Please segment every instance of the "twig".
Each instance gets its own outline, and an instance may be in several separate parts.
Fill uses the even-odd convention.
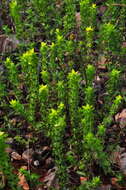
[[[126,7],[126,4],[122,4],[115,3],[111,5],[115,6]]]

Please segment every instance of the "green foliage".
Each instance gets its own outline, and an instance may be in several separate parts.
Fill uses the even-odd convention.
[[[17,36],[20,36],[23,30],[22,31],[22,26],[21,21],[22,23],[21,18],[20,11],[20,7],[17,0],[14,0],[10,2],[10,13],[13,19],[14,19],[16,31]]]
[[[98,169],[106,174],[111,174],[112,170],[110,158],[111,150],[109,153],[109,144],[106,140],[106,133],[109,127],[113,124],[114,116],[118,111],[124,98],[121,94],[122,77],[125,70],[125,55],[126,51],[125,44],[121,43],[125,41],[125,7],[112,4],[119,2],[112,0],[102,1],[100,7],[97,1],[89,0],[33,0],[29,1],[13,0],[10,3],[10,16],[13,23],[13,31],[9,26],[4,25],[3,30],[7,33],[14,32],[18,39],[20,39],[22,47],[16,50],[16,53],[12,53],[9,57],[3,54],[1,59],[4,63],[6,79],[0,78],[0,98],[1,102],[0,106],[4,105],[6,117],[4,118],[8,127],[8,118],[15,113],[17,117],[22,117],[28,127],[28,130],[34,130],[35,135],[44,134],[51,142],[52,155],[57,169],[57,175],[61,189],[75,189],[84,190],[96,189],[100,184],[100,177],[94,176],[94,165],[97,165]],[[0,135],[0,170],[7,175],[10,184],[9,188],[15,189],[15,183],[12,183],[13,179],[8,156],[5,152],[6,145],[5,141],[6,137],[2,132]],[[72,170],[76,173],[79,169],[80,175],[83,173],[87,180],[78,187],[73,187],[70,183],[69,174]],[[19,170],[24,174],[32,188],[35,189],[39,177],[25,170]],[[35,137],[27,141],[17,133],[14,138],[19,144],[25,146],[36,141]],[[99,57],[105,57],[105,63],[99,63]],[[103,14],[100,21],[98,15]],[[121,0],[121,3],[125,4],[125,0]],[[21,129],[15,127],[16,132]],[[6,125],[4,130],[6,131]]]
[[[25,176],[26,178],[26,179],[30,185],[30,188],[34,188],[37,186],[35,185],[39,185],[41,183],[38,181],[40,176],[34,173],[32,173],[29,171],[25,169],[21,168],[20,167],[19,172]]]
[[[49,119],[50,129],[49,136],[51,137],[52,143],[53,152],[55,159],[56,164],[58,168],[58,170],[57,172],[59,180],[61,187],[65,187],[67,183],[68,178],[67,180],[66,168],[64,156],[64,147],[63,142],[65,127],[66,127],[65,116],[63,114],[64,107],[63,103],[60,103],[57,110],[53,109],[51,111],[49,115]]]
[[[116,28],[114,24],[112,24],[109,22],[110,23],[106,23],[101,26],[100,33],[100,41],[101,39],[100,44],[103,46],[100,46],[106,50],[106,55],[108,52],[117,53],[118,53],[120,46],[120,39],[119,32]]]
[[[23,117],[25,114],[25,110],[23,104],[22,104],[17,100],[15,99],[10,101],[10,105],[16,112],[17,113],[22,115]]]
[[[4,132],[0,132],[0,173],[6,178],[7,176],[8,181],[8,185],[9,185],[11,189],[16,190],[20,190],[20,189],[17,185],[18,181],[16,177],[13,173],[13,169],[10,164],[9,157],[5,150],[7,147],[6,141],[7,137],[6,133],[5,135]],[[2,183],[2,181],[0,181],[0,189],[5,189],[5,185],[7,184]]]
[[[94,190],[101,184],[100,177],[93,177],[91,181],[90,182],[88,181],[83,182],[83,183],[84,184],[80,185],[79,190],[90,190],[90,189]]]

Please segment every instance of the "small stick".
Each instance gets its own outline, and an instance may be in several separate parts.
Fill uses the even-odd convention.
[[[126,4],[122,4],[115,3],[111,5],[115,6],[126,7]]]

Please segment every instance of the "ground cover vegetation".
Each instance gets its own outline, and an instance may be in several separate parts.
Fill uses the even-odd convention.
[[[126,189],[126,107],[126,72],[126,7],[125,0],[24,0],[12,0],[8,1],[2,0],[0,6],[0,115],[0,189],[9,190],[80,190],[117,190]]]

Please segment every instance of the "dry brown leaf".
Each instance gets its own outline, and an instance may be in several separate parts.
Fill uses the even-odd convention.
[[[98,189],[99,190],[111,190],[111,185],[109,184],[105,185],[101,185]]]
[[[105,6],[100,6],[99,8],[99,12],[102,14],[104,14],[105,10],[106,12],[107,7]]]
[[[102,55],[101,56],[100,54],[98,63],[97,66],[98,64],[98,69],[104,69],[102,70],[106,69],[106,63],[107,59]]]
[[[27,149],[27,150],[23,152],[22,156],[22,160],[23,159],[30,162],[32,161],[32,156],[34,152],[33,149]]]
[[[118,122],[119,122],[120,129],[121,128],[122,128],[126,127],[126,109],[123,109],[121,113],[117,113],[115,116],[115,121]]]
[[[19,42],[13,34],[13,36],[9,36],[2,34],[4,35],[0,35],[0,53],[2,53],[11,52],[16,49],[19,44]]]
[[[19,180],[18,185],[22,187],[23,189],[24,190],[29,190],[30,189],[25,177],[25,176],[20,173],[19,174],[18,176]]]
[[[80,179],[80,183],[83,184],[84,184],[84,182],[88,181],[88,178],[86,177],[82,177],[81,175]]]
[[[126,48],[126,42],[123,42],[122,44],[122,48]]]
[[[11,154],[11,158],[13,158],[15,160],[21,160],[22,159],[21,155],[20,155],[16,152],[12,152]]]
[[[122,188],[118,183],[118,179],[116,177],[112,177],[114,178],[111,178],[111,183],[117,190],[121,190]]]
[[[81,17],[80,12],[76,12],[75,16],[76,20],[76,24],[77,28],[80,28],[81,24]]]
[[[45,176],[39,179],[40,182],[42,182],[46,183],[47,188],[48,187],[52,187],[50,186],[54,185],[56,173],[57,168],[55,167],[49,170],[48,171]]]
[[[3,173],[3,172],[0,171],[0,190],[2,188],[3,189],[5,187],[6,183],[6,178]]]

